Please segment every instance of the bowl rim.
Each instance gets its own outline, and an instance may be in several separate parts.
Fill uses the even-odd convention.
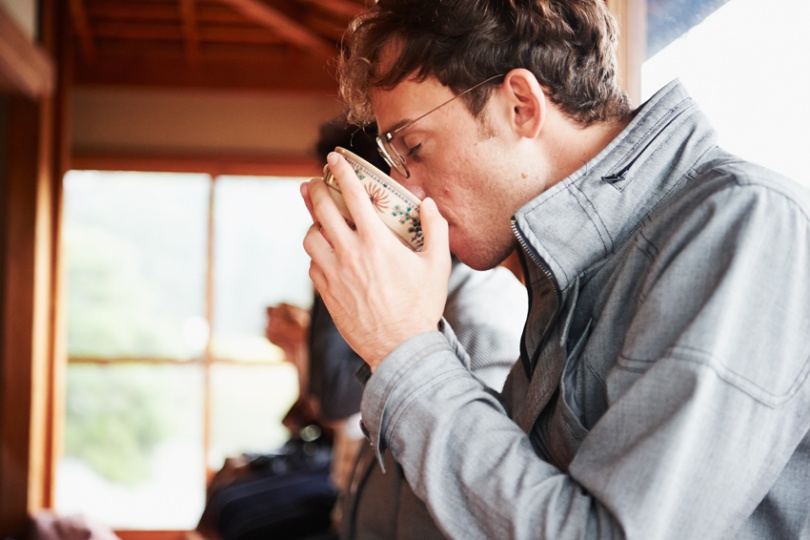
[[[348,160],[354,160],[374,174],[379,176],[378,180],[388,183],[394,190],[399,192],[400,195],[407,199],[418,208],[422,202],[419,198],[377,167],[371,164],[363,158],[351,151],[342,147],[336,147],[334,150]]]

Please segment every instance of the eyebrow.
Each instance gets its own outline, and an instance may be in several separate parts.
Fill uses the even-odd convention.
[[[457,96],[454,97],[446,101],[424,113],[419,115],[414,118],[408,118],[400,120],[388,129],[383,131],[378,131],[379,135],[384,135],[388,133],[393,133],[397,132],[403,128],[420,121],[427,116],[456,99]]]
[[[382,135],[386,133],[389,133],[397,130],[410,123],[413,119],[406,119],[401,120],[393,125],[387,129],[380,129],[378,126],[378,133]]]

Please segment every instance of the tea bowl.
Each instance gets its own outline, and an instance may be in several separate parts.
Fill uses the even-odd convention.
[[[361,157],[342,147],[336,147],[335,151],[344,157],[351,166],[366,192],[379,217],[397,237],[403,243],[415,251],[421,250],[424,242],[419,213],[420,199],[379,169]],[[351,215],[344,201],[339,187],[330,169],[326,165],[323,180],[330,189],[330,193],[342,215],[349,223],[353,223]]]

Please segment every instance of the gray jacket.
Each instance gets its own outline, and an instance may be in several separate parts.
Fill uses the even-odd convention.
[[[510,369],[519,357],[521,329],[527,312],[526,288],[505,268],[496,268],[485,272],[476,271],[454,259],[441,328],[448,340],[458,346],[457,353],[464,358],[479,379],[491,388],[501,389]],[[372,448],[364,444],[356,462],[342,505],[341,539],[382,540],[410,539],[431,540],[444,538],[422,501],[416,497],[403,477],[401,470],[388,453],[384,453],[385,471],[378,465]]]
[[[522,344],[521,361],[513,368],[501,397],[486,390],[457,358],[448,339],[437,331],[416,336],[394,351],[367,382],[362,405],[364,424],[377,451],[388,448],[447,536],[460,539],[493,538],[781,539],[810,538],[810,198],[802,186],[720,150],[707,120],[676,81],[643,105],[625,131],[585,166],[526,205],[514,216],[514,231],[523,246],[530,289],[530,311]]]

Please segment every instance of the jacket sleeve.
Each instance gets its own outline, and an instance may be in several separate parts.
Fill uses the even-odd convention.
[[[810,341],[810,226],[803,210],[776,192],[729,198],[724,194],[703,208],[683,237],[672,236],[652,247],[659,264],[643,283],[643,301],[632,318],[622,352],[608,378],[609,409],[587,434],[567,472],[551,466],[535,453],[528,435],[509,419],[500,402],[463,367],[439,332],[420,334],[400,346],[378,368],[367,384],[362,406],[364,422],[377,449],[389,448],[416,492],[426,502],[443,531],[451,538],[731,538],[758,506],[810,429]]]

